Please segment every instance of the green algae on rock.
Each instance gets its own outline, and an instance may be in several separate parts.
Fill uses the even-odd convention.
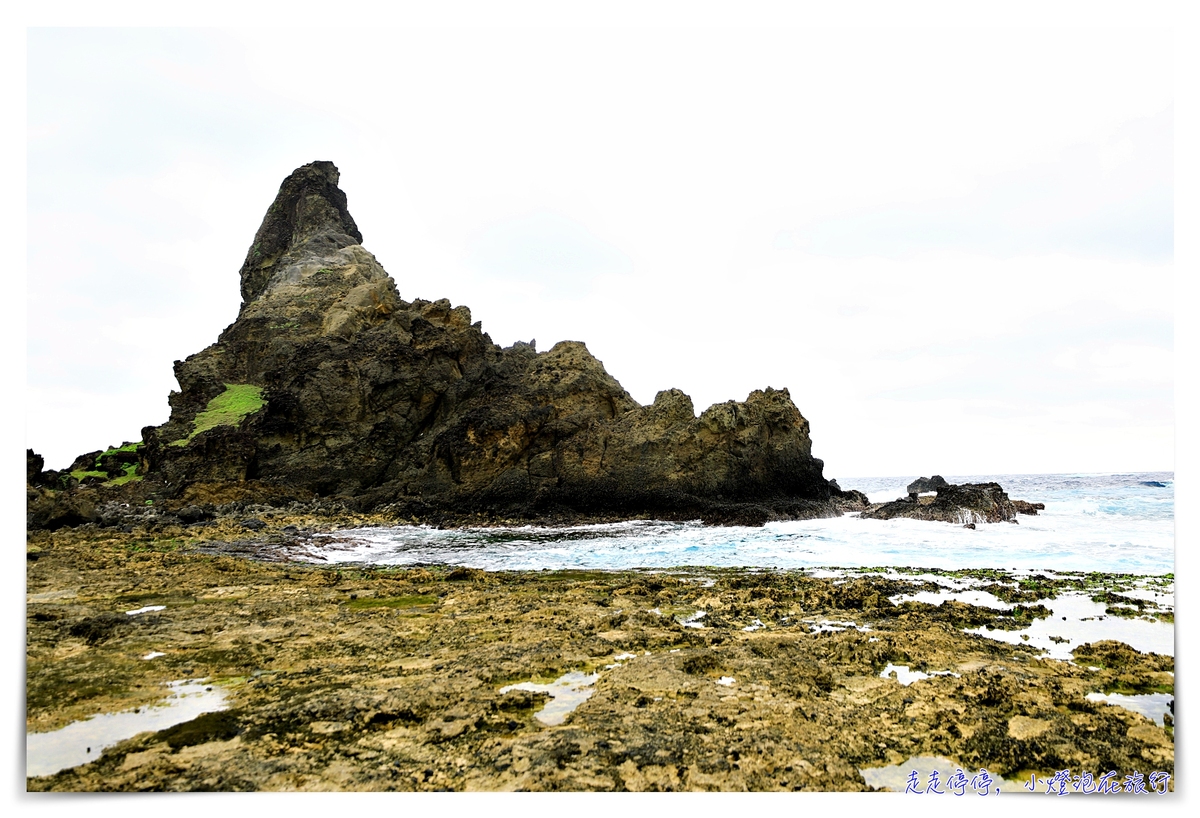
[[[204,410],[195,415],[192,432],[185,438],[170,442],[170,446],[185,446],[198,435],[215,427],[222,426],[238,426],[246,417],[262,410],[266,406],[261,387],[248,384],[227,384],[224,391],[209,401]]]

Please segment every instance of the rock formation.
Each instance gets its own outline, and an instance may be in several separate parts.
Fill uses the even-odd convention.
[[[921,477],[909,484],[906,490],[909,495],[918,494],[928,492],[936,492],[949,485],[943,477],[936,474],[929,478]]]
[[[241,312],[212,346],[174,365],[180,390],[171,394],[169,422],[144,429],[142,445],[121,447],[137,454],[137,481],[122,490],[183,505],[237,499],[338,497],[401,517],[451,521],[471,515],[534,519],[592,519],[648,515],[730,522],[837,515],[832,499],[843,495],[822,478],[822,462],[812,457],[808,423],[783,389],[755,391],[743,402],[718,403],[696,417],[690,397],[675,389],[662,390],[648,407],[636,403],[580,341],[562,341],[541,354],[524,342],[501,350],[462,305],[402,299],[392,278],[363,246],[332,162],[313,162],[290,174],[267,213],[241,268]],[[86,455],[108,481],[109,468],[128,468],[106,452]]]
[[[921,481],[909,485],[909,497],[874,506],[860,515],[864,519],[892,519],[897,517],[954,523],[972,527],[979,523],[1016,522],[1017,513],[1036,515],[1038,509],[1044,509],[1044,504],[1011,500],[999,483],[950,484],[936,476],[929,481],[942,480],[937,489],[921,489],[921,491],[936,490],[936,498],[918,498],[912,488]]]

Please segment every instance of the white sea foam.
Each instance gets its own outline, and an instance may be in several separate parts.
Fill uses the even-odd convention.
[[[967,478],[947,476],[952,482],[997,480],[1013,498],[1045,503],[1046,509],[1036,516],[1019,516],[1019,524],[985,524],[972,531],[952,524],[910,520],[862,520],[858,516],[770,523],[762,527],[708,527],[696,522],[635,521],[563,528],[546,527],[438,529],[421,526],[355,529],[336,533],[341,542],[315,540],[319,561],[399,565],[423,563],[455,564],[493,570],[669,568],[679,566],[793,568],[899,566],[946,569],[993,568],[1038,571],[1097,571],[1161,575],[1174,571],[1173,479],[1166,473],[1124,475],[1027,475]],[[894,488],[897,478],[873,478],[883,488],[869,486],[870,481],[839,480],[844,489],[867,485],[869,495]]]

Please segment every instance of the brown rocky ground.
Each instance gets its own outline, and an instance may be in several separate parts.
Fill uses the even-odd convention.
[[[1173,686],[1173,660],[1102,642],[1082,665],[1038,659],[1033,650],[962,633],[963,625],[1017,626],[1017,618],[962,604],[892,606],[886,597],[924,585],[879,577],[818,579],[796,572],[747,571],[490,573],[442,567],[366,570],[265,561],[288,548],[283,526],[330,527],[366,522],[363,518],[318,521],[281,515],[253,534],[226,520],[206,528],[117,531],[89,527],[30,533],[27,579],[27,730],[43,732],[94,714],[145,705],[164,697],[166,681],[205,677],[229,690],[230,709],[160,733],[143,734],[110,748],[94,763],[26,782],[34,790],[865,790],[859,770],[935,754],[1007,778],[1058,771],[1174,772],[1173,732],[1124,709],[1085,701],[1089,690],[1145,691]],[[501,687],[578,671],[599,671],[593,695],[557,726],[544,726],[535,716],[546,695]],[[879,675],[887,663],[954,672],[905,686]],[[869,629],[810,633],[813,620],[852,622]],[[158,604],[166,610],[127,618],[127,609]],[[685,627],[680,621],[700,609],[704,628]],[[166,654],[150,662],[139,658],[152,650]]]

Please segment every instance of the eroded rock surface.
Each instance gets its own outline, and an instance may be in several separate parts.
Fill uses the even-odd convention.
[[[961,485],[949,484],[944,481],[936,490],[936,498],[920,498],[914,493],[908,497],[874,506],[860,515],[863,519],[892,519],[897,517],[954,523],[962,525],[1003,522],[1015,522],[1018,513],[1035,514],[1038,507],[1044,508],[1044,504],[1031,504],[1020,500],[1020,509],[997,482]]]
[[[174,365],[180,389],[170,395],[171,417],[163,426],[144,428],[136,482],[122,487],[130,497],[184,505],[226,502],[237,499],[342,497],[366,508],[389,507],[396,517],[429,519],[449,513],[548,519],[649,515],[737,523],[838,514],[819,460],[812,456],[809,426],[784,388],[755,391],[744,401],[717,404],[697,415],[689,397],[676,389],[663,390],[651,405],[639,406],[580,341],[564,341],[539,354],[530,343],[503,349],[492,342],[465,305],[402,299],[394,281],[363,245],[332,162],[314,162],[287,177],[261,225],[241,270],[242,309],[214,345]],[[112,478],[103,473],[87,476],[101,493],[113,487]],[[29,521],[67,518],[42,511]]]
[[[1093,691],[1173,692],[1174,660],[1109,641],[1079,647],[1075,663],[1040,658],[1037,650],[962,631],[981,624],[1011,628],[1016,614],[952,602],[892,604],[888,597],[938,587],[918,577],[814,578],[803,573],[703,569],[655,573],[574,571],[501,573],[446,567],[365,570],[253,561],[229,556],[235,544],[247,554],[264,545],[233,524],[221,523],[209,533],[227,542],[222,554],[178,528],[153,535],[78,528],[34,533],[30,542],[43,556],[28,567],[26,729],[43,733],[97,713],[141,708],[163,698],[167,681],[200,678],[227,691],[229,710],[156,733],[144,733],[109,748],[93,763],[27,781],[30,790],[864,790],[861,770],[934,754],[1009,779],[1048,778],[1058,771],[1174,772],[1173,728],[1116,706],[1087,700]],[[546,694],[505,688],[522,682],[546,683],[569,673],[596,674],[591,696],[556,725],[538,720]],[[267,531],[279,534],[314,524],[310,518],[270,517]],[[883,675],[891,664],[928,675],[908,685]],[[127,609],[164,607],[130,617]],[[991,571],[1008,588],[1014,579]],[[368,522],[347,518],[337,528]]]
[[[936,492],[948,486],[948,482],[941,476],[936,474],[929,478],[921,477],[909,484],[906,490],[909,495],[927,492]]]

